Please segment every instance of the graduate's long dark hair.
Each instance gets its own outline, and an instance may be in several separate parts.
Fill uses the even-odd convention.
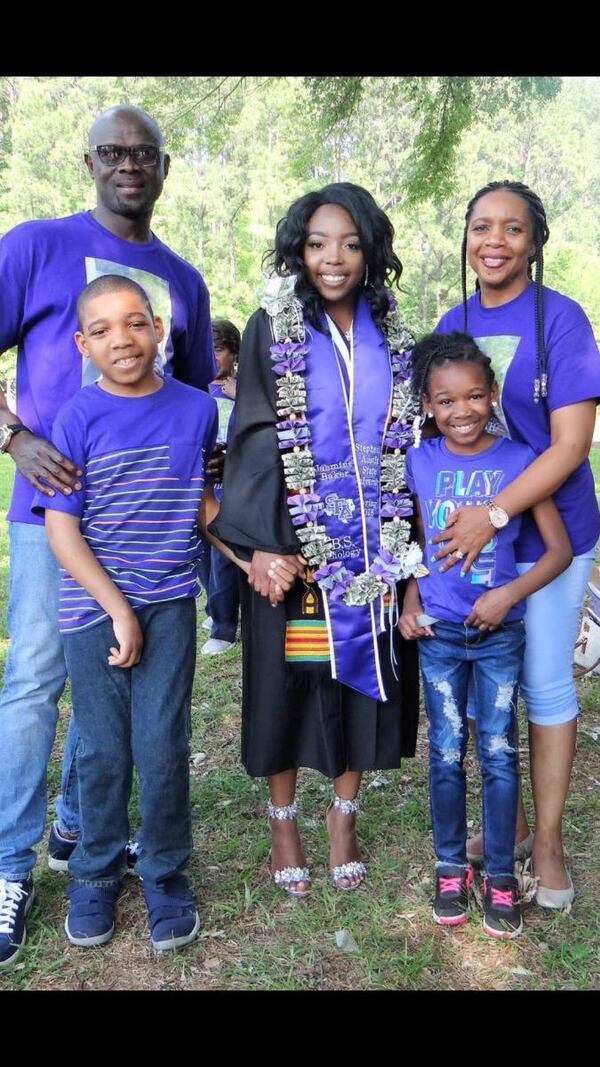
[[[463,330],[468,332],[467,275],[467,237],[469,224],[477,202],[484,196],[492,192],[503,191],[512,193],[520,197],[526,205],[532,229],[532,238],[535,250],[533,256],[529,258],[528,277],[532,279],[532,265],[535,265],[534,290],[534,308],[536,355],[536,375],[533,386],[533,398],[536,403],[547,396],[547,361],[544,337],[543,306],[543,247],[547,241],[550,233],[543,204],[538,195],[526,185],[517,181],[503,180],[489,183],[474,195],[467,206],[461,251],[461,276],[463,307]],[[480,289],[478,280],[475,288]]]
[[[318,329],[324,308],[320,295],[309,281],[303,258],[309,220],[320,206],[335,204],[345,209],[351,217],[359,237],[366,268],[366,281],[363,292],[370,305],[374,320],[380,326],[388,311],[390,302],[386,284],[398,284],[402,271],[402,263],[393,250],[394,229],[391,222],[367,190],[351,183],[343,182],[330,184],[319,190],[306,194],[295,201],[277,225],[274,249],[269,251],[265,258],[279,275],[293,274],[297,275],[296,294],[303,304],[308,321]]]

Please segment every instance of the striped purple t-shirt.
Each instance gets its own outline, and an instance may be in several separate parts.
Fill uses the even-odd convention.
[[[168,377],[158,391],[142,397],[124,397],[108,393],[96,384],[85,387],[59,410],[52,432],[53,443],[83,470],[82,489],[66,497],[58,492],[52,499],[37,493],[32,506],[39,512],[46,508],[63,511],[81,518],[81,532],[94,554],[135,610],[157,602],[196,596],[198,589],[197,565],[203,549],[197,526],[197,511],[203,492],[206,462],[214,447],[218,425],[216,401],[201,391]],[[79,631],[101,623],[108,615],[83,587],[61,567],[59,605],[59,629],[64,633]]]

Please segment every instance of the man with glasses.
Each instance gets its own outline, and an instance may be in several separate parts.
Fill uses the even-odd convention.
[[[9,453],[17,468],[8,517],[10,526],[9,645],[0,708],[0,970],[14,965],[25,940],[25,917],[33,899],[34,844],[42,838],[46,812],[46,770],[55,734],[58,701],[65,683],[65,663],[57,625],[58,579],[57,564],[47,545],[43,524],[30,510],[35,489],[49,496],[79,488],[77,468],[49,442],[55,413],[85,383],[82,360],[73,338],[77,328],[76,299],[86,284],[101,274],[122,274],[140,282],[166,329],[159,355],[164,374],[205,390],[215,375],[208,292],[200,273],[161,242],[150,230],[152,214],[170,166],[160,129],[149,115],[135,106],[117,106],[102,113],[92,124],[85,161],[96,188],[96,207],[65,218],[22,223],[0,239],[0,352],[17,344],[17,415],[9,409],[0,389],[0,451]],[[69,729],[57,815],[51,834],[51,866],[65,870],[79,827],[74,730]]]

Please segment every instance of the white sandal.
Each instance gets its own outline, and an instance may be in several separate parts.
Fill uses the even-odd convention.
[[[287,866],[272,872],[272,878],[274,883],[292,896],[299,898],[306,897],[311,889],[299,890],[291,887],[297,883],[306,883],[310,886],[311,879],[308,867]],[[268,819],[283,821],[291,821],[296,819],[297,813],[297,804],[295,800],[289,805],[275,806],[269,798],[267,805]]]
[[[330,869],[330,874],[334,887],[339,890],[350,891],[357,889],[365,880],[367,873],[366,865],[361,861],[352,860],[336,866]],[[327,810],[338,809],[345,815],[355,814],[360,810],[361,802],[359,793],[354,799],[344,799],[334,793],[334,798]],[[349,885],[344,885],[340,882],[356,877],[358,880]]]
[[[573,665],[573,672],[576,678],[581,678],[595,670],[600,663],[600,620],[587,608],[584,613],[578,638],[574,648]]]
[[[553,889],[541,886],[538,883],[535,895],[535,900],[538,906],[546,909],[570,911],[575,895],[572,879],[569,870],[565,868],[569,883],[568,887],[561,889]]]

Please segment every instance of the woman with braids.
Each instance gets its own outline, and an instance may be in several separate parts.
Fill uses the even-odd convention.
[[[242,759],[249,774],[268,778],[268,812],[272,841],[271,870],[275,883],[296,897],[309,890],[310,877],[296,824],[296,781],[298,767],[315,768],[333,780],[333,798],[327,811],[331,873],[336,889],[354,890],[366,876],[354,832],[362,771],[398,767],[402,755],[414,755],[418,709],[418,675],[415,645],[403,641],[394,625],[397,581],[417,572],[422,552],[410,539],[412,505],[404,483],[404,450],[411,439],[414,407],[410,398],[408,360],[403,350],[414,341],[398,317],[388,283],[398,283],[402,266],[392,247],[393,226],[366,190],[348,183],[337,183],[298,198],[278,225],[271,259],[274,269],[261,307],[248,322],[240,352],[235,431],[226,466],[221,511],[210,530],[251,566],[242,599],[243,682]]]
[[[436,554],[444,570],[460,561],[462,572],[468,571],[492,533],[517,515],[524,514],[516,555],[521,573],[534,566],[543,548],[527,509],[552,495],[570,537],[574,558],[567,571],[528,599],[526,617],[526,653],[520,685],[529,716],[531,776],[536,820],[533,842],[520,798],[516,827],[516,855],[533,851],[533,869],[538,881],[536,900],[542,907],[563,908],[570,904],[575,893],[564,859],[561,828],[575,748],[578,707],[571,666],[580,608],[600,529],[600,519],[588,457],[594,429],[596,400],[600,395],[600,357],[590,324],[579,304],[543,285],[543,247],[550,236],[544,208],[537,194],[518,181],[492,182],[477,193],[468,204],[462,250],[463,303],[442,316],[437,331],[467,330],[491,360],[502,390],[498,418],[513,439],[531,445],[538,458],[516,479],[478,507],[460,508],[447,517],[446,528],[433,539],[441,543]],[[476,292],[467,300],[466,273],[467,262],[477,277]],[[470,840],[468,852],[474,862],[482,856],[481,839]]]
[[[533,509],[535,523],[544,543],[537,563],[523,575],[517,572],[515,553],[522,517],[517,516],[490,537],[465,581],[457,568],[442,573],[430,560],[435,547],[430,544],[444,516],[462,502],[473,506],[515,479],[536,457],[530,446],[490,434],[488,427],[497,390],[490,360],[467,334],[455,332],[448,335],[430,334],[412,349],[412,387],[441,434],[407,451],[406,479],[418,502],[417,523],[431,573],[408,582],[399,626],[405,639],[418,638],[425,702],[429,723],[429,770],[431,818],[436,856],[434,922],[443,925],[457,926],[467,920],[468,898],[473,872],[466,855],[466,787],[463,763],[467,747],[466,711],[469,688],[474,691],[477,729],[477,749],[482,772],[482,808],[485,827],[483,929],[492,937],[513,938],[522,931],[522,923],[513,868],[514,833],[518,791],[518,754],[515,738],[517,685],[525,646],[524,620],[525,598],[560,574],[573,559],[568,538],[554,503],[548,498]]]

